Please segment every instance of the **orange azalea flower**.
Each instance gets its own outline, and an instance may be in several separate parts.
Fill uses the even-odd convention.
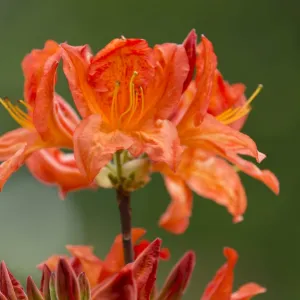
[[[61,55],[61,50],[58,44],[52,41],[48,41],[43,50],[34,50],[24,58],[22,64],[25,80],[24,93],[25,101],[19,101],[20,104],[24,106],[27,112],[23,110],[18,106],[13,104],[7,99],[0,99],[1,104],[4,106],[11,116],[21,127],[20,128],[9,132],[0,137],[0,160],[5,161],[0,168],[0,189],[2,188],[9,176],[21,166],[26,161],[29,168],[36,176],[45,182],[57,184],[61,187],[62,194],[70,190],[90,185],[86,178],[81,174],[75,166],[75,161],[71,162],[68,156],[53,147],[68,148],[73,149],[73,142],[72,138],[75,127],[79,124],[79,119],[71,107],[54,91],[54,87],[56,80],[56,71]],[[47,150],[39,150],[47,148]]]
[[[66,247],[72,256],[72,257],[68,259],[76,274],[85,273],[92,287],[98,284],[114,274],[119,272],[125,265],[124,261],[122,241],[122,235],[120,234],[115,239],[110,251],[103,261],[93,254],[93,247],[87,246],[81,246],[67,245]],[[145,235],[146,231],[140,228],[132,228],[132,240],[134,247],[135,259],[149,246],[150,242],[143,240],[138,243],[141,237]],[[61,258],[68,258],[65,256],[53,255],[44,262],[39,265],[38,268],[42,269],[44,265],[47,265],[52,271],[56,269],[58,263]],[[167,248],[161,249],[159,254],[160,258],[165,260],[169,258],[170,254]]]
[[[239,177],[236,171],[236,167],[240,170],[266,184],[277,195],[279,191],[279,183],[274,174],[268,170],[261,170],[252,163],[239,156],[246,155],[254,157],[259,163],[266,156],[258,151],[255,143],[251,138],[237,130],[241,128],[250,109],[250,104],[257,94],[259,89],[246,101],[244,94],[244,86],[240,84],[230,85],[224,81],[220,73],[216,68],[217,62],[212,45],[208,39],[202,36],[202,41],[198,47],[198,54],[196,63],[197,69],[196,80],[192,81],[182,97],[177,110],[171,117],[172,122],[176,125],[181,142],[185,147],[180,163],[175,173],[164,164],[157,164],[153,166],[153,170],[162,172],[165,176],[166,186],[172,198],[172,202],[160,220],[160,225],[171,232],[179,234],[185,231],[189,223],[192,207],[192,194],[190,189],[202,196],[209,198],[226,207],[233,216],[234,222],[241,221],[247,205],[245,192]]]
[[[214,278],[208,285],[205,290],[204,294],[202,295],[201,300],[249,300],[256,295],[266,292],[266,289],[254,283],[249,283],[242,286],[237,292],[233,293],[234,268],[238,258],[237,252],[233,249],[229,248],[224,248],[224,256],[226,257],[227,261],[217,272]]]
[[[139,39],[115,39],[93,57],[91,53],[88,58],[81,56],[80,49],[66,44],[62,44],[64,69],[77,109],[84,119],[76,129],[74,139],[74,152],[79,169],[92,181],[102,168],[107,165],[116,151],[126,148],[135,158],[145,152],[152,161],[167,163],[173,170],[176,166],[182,151],[176,128],[172,122],[167,119],[173,114],[180,100],[181,95],[191,79],[193,60],[193,50],[190,46],[190,37],[196,34],[192,31],[186,41],[181,45],[168,43],[150,48],[145,40]]]

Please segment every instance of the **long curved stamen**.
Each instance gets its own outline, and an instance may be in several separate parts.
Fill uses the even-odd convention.
[[[132,76],[130,80],[129,87],[129,105],[127,109],[122,113],[120,117],[120,122],[125,115],[131,111],[133,111],[133,109],[136,105],[137,99],[135,89],[134,80],[138,74],[138,72],[134,71]]]
[[[221,122],[226,125],[230,124],[238,120],[248,114],[251,110],[251,109],[250,105],[260,92],[262,90],[263,86],[260,84],[254,92],[243,106],[234,108],[230,108],[221,114],[217,116],[217,119]]]
[[[116,81],[115,85],[115,89],[114,89],[112,102],[111,111],[111,120],[115,120],[116,117],[117,119],[117,113],[118,115],[117,108],[117,98],[120,86],[120,82],[118,81]]]
[[[0,102],[3,106],[8,112],[13,119],[21,126],[25,128],[32,128],[34,127],[32,123],[31,117],[17,106],[12,104],[6,97],[4,100],[1,98],[0,97]],[[30,106],[27,104],[26,104],[26,105]]]

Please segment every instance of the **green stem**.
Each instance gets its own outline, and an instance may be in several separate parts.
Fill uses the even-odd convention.
[[[117,171],[117,175],[120,181],[122,178],[122,170],[121,155],[121,151],[117,151],[114,155],[114,160],[116,167]]]

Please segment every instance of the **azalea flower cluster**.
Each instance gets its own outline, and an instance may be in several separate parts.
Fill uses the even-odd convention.
[[[195,264],[195,255],[192,251],[186,252],[171,271],[160,291],[156,285],[156,276],[159,258],[166,258],[167,250],[161,248],[161,239],[156,239],[151,243],[143,241],[135,247],[136,260],[132,263],[124,266],[122,255],[121,236],[118,236],[105,260],[102,261],[92,253],[92,249],[86,246],[67,246],[72,255],[71,259],[54,256],[39,266],[43,272],[40,290],[29,276],[27,280],[27,296],[19,283],[9,271],[3,261],[0,267],[0,300],[15,299],[41,300],[52,299],[104,300],[108,299],[137,300],[147,299],[158,300],[174,300],[181,299],[190,281]],[[264,288],[255,283],[248,283],[239,288],[237,292],[233,292],[234,268],[238,258],[237,252],[230,248],[224,248],[224,254],[227,261],[217,272],[214,278],[207,286],[200,300],[250,300],[253,296],[266,292]],[[134,241],[144,234],[144,230],[136,228],[132,232]]]
[[[247,205],[246,194],[239,175],[241,171],[261,181],[275,193],[279,194],[279,182],[270,170],[262,170],[242,156],[254,158],[259,164],[265,157],[251,138],[240,131],[251,109],[251,104],[261,89],[262,85],[247,99],[245,95],[245,86],[239,83],[231,85],[224,79],[217,67],[217,58],[211,42],[203,35],[198,45],[196,32],[192,30],[181,44],[167,43],[150,47],[144,39],[116,38],[93,56],[88,45],[78,46],[47,41],[43,49],[33,51],[24,58],[22,65],[25,79],[24,90],[24,99],[15,104],[7,98],[0,99],[0,103],[21,127],[0,136],[0,191],[12,174],[25,164],[35,178],[45,184],[57,186],[62,199],[68,192],[83,189],[113,188],[117,190],[117,197],[120,213],[122,234],[117,236],[110,251],[104,260],[94,255],[92,247],[68,245],[67,249],[71,256],[54,255],[38,266],[43,272],[40,290],[29,276],[27,282],[27,295],[3,262],[0,267],[0,299],[59,300],[120,299],[127,300],[180,300],[185,292],[195,264],[195,253],[189,250],[174,267],[161,290],[156,285],[156,276],[159,260],[167,260],[171,254],[167,248],[161,248],[161,240],[157,239],[152,242],[141,240],[146,230],[131,227],[130,193],[146,185],[155,171],[161,173],[172,200],[159,222],[160,226],[175,234],[183,233],[188,227],[192,209],[192,191],[226,207],[235,222],[241,221]],[[265,292],[264,288],[254,283],[248,283],[233,293],[234,268],[238,258],[237,251],[225,247],[224,252],[227,261],[218,271],[206,288],[200,300],[248,300],[258,294]],[[55,91],[58,65],[61,61],[77,112]]]
[[[203,35],[198,45],[196,31],[191,31],[182,44],[168,43],[157,45],[151,48],[145,40],[121,38],[115,39],[93,56],[89,46],[72,46],[66,43],[59,44],[49,40],[43,49],[33,51],[24,58],[22,65],[25,78],[24,99],[17,105],[6,99],[1,98],[0,102],[21,127],[0,137],[0,187],[1,189],[12,173],[25,163],[33,176],[43,183],[58,186],[61,197],[65,196],[67,192],[87,188],[121,188],[128,193],[148,183],[152,172],[160,172],[163,176],[172,201],[160,220],[159,225],[175,234],[183,233],[188,226],[192,208],[192,191],[226,207],[235,222],[241,221],[247,205],[246,194],[238,174],[239,170],[261,181],[277,194],[279,190],[279,183],[274,174],[268,170],[261,170],[253,163],[240,156],[254,157],[258,163],[266,157],[258,150],[254,141],[240,131],[251,109],[251,103],[258,93],[260,88],[247,100],[243,84],[230,84],[224,80],[217,66],[217,59],[211,42]],[[55,92],[57,67],[61,61],[79,117],[65,100]],[[65,153],[64,149],[72,149],[73,153]]]

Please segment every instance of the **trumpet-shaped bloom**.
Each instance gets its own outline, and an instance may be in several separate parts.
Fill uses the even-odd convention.
[[[12,103],[7,99],[0,99],[1,103],[15,121],[22,127],[9,132],[0,137],[0,160],[5,161],[1,166],[0,173],[0,188],[2,188],[9,176],[15,171],[27,160],[29,169],[33,169],[36,176],[41,175],[41,180],[49,182],[59,184],[63,193],[74,188],[90,185],[84,176],[79,174],[74,165],[68,164],[63,153],[58,154],[58,150],[49,148],[73,148],[73,133],[80,120],[73,110],[54,90],[56,79],[56,71],[61,55],[61,50],[58,44],[52,41],[48,41],[43,50],[34,50],[23,59],[22,66],[25,78],[24,91],[25,101],[19,101],[19,106]],[[73,184],[60,182],[53,177],[61,177],[75,173],[76,180]],[[20,105],[24,106],[25,110],[20,109]],[[40,151],[40,149],[50,149],[44,151]],[[61,168],[69,168],[68,171]],[[50,170],[49,165],[53,165]],[[33,157],[29,156],[34,153]],[[69,169],[73,167],[73,171]],[[52,176],[52,179],[47,178]]]
[[[79,49],[66,44],[61,44],[64,67],[64,71],[69,82],[70,89],[78,111],[84,119],[76,129],[74,139],[74,153],[79,168],[90,180],[94,179],[101,169],[111,160],[114,153],[119,150],[126,149],[135,157],[146,153],[151,160],[157,162],[165,162],[174,170],[180,158],[181,148],[176,128],[168,118],[173,114],[180,100],[181,94],[191,79],[193,59],[190,50],[189,38],[181,45],[168,43],[150,48],[144,39],[115,39],[95,55],[83,56]]]
[[[185,147],[178,169],[174,172],[164,164],[157,164],[153,166],[153,170],[162,172],[165,176],[166,186],[172,198],[172,202],[160,220],[160,225],[173,233],[181,233],[185,231],[189,223],[192,207],[192,194],[190,189],[202,196],[209,198],[226,207],[233,216],[234,222],[241,221],[247,205],[246,196],[237,171],[242,171],[266,184],[277,195],[279,191],[279,183],[274,174],[268,170],[261,170],[254,164],[244,159],[239,155],[246,155],[254,158],[259,162],[266,156],[259,152],[254,141],[248,136],[239,131],[243,124],[251,108],[250,104],[258,93],[259,89],[247,100],[244,95],[244,86],[240,84],[230,85],[224,81],[220,73],[217,69],[217,61],[211,42],[203,36],[198,48],[198,54],[196,62],[197,69],[196,78],[192,81],[182,97],[177,110],[171,117],[172,122],[176,124],[181,143]]]

